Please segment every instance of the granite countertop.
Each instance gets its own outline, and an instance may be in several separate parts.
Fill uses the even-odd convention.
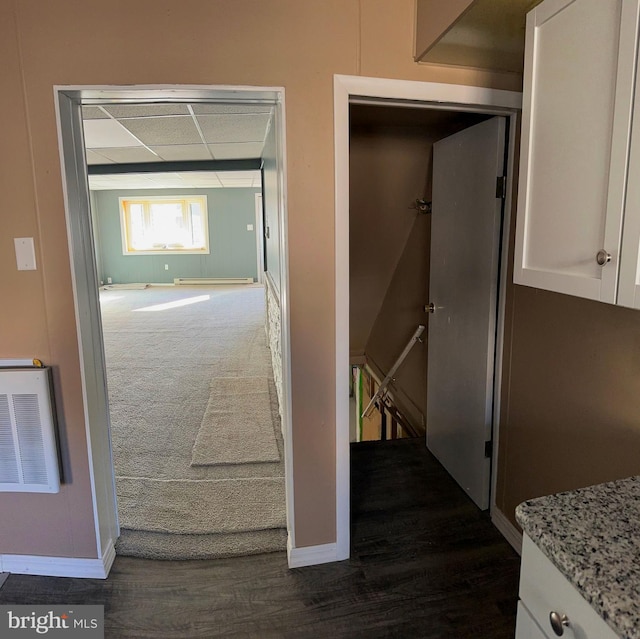
[[[640,639],[640,476],[530,500],[523,503],[516,508],[516,519],[532,540],[549,558],[611,627],[624,639]]]

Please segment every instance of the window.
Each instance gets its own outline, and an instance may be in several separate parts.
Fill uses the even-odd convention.
[[[159,197],[137,198],[120,198],[120,209],[123,249],[124,255],[172,253],[194,254],[209,253],[207,200],[206,196],[177,196],[169,198]]]

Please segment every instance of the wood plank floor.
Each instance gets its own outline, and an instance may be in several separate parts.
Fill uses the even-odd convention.
[[[486,513],[480,513],[426,449],[422,439],[352,444],[352,558],[345,562],[288,571],[284,553],[205,561],[165,562],[118,556],[108,581],[11,575],[0,592],[0,604],[104,604],[106,637],[111,638],[297,638],[388,637],[438,639],[513,639],[520,559],[492,525]]]

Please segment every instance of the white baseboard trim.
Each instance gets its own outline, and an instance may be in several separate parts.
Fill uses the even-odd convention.
[[[333,543],[299,548],[291,548],[290,538],[287,545],[287,550],[288,564],[289,568],[296,568],[334,562],[338,561],[337,548],[337,544]]]
[[[522,553],[523,535],[511,522],[497,506],[493,506],[491,513],[491,520],[494,525],[520,556]]]
[[[106,549],[103,551],[103,555],[102,559],[104,568],[104,578],[106,579],[109,574],[116,557],[116,553],[115,548],[114,541],[110,539],[107,543]]]
[[[74,558],[20,555],[0,555],[0,572],[19,574],[62,577],[70,577],[103,579],[107,578],[115,557],[115,548],[111,540],[102,559]]]

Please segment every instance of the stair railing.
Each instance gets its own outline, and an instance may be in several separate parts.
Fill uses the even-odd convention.
[[[389,372],[382,382],[374,395],[361,415],[362,419],[368,416],[377,401],[383,401],[388,392],[387,388],[394,379],[394,375],[405,359],[413,347],[416,342],[422,342],[421,336],[425,329],[425,325],[419,325],[411,338],[391,368]]]

